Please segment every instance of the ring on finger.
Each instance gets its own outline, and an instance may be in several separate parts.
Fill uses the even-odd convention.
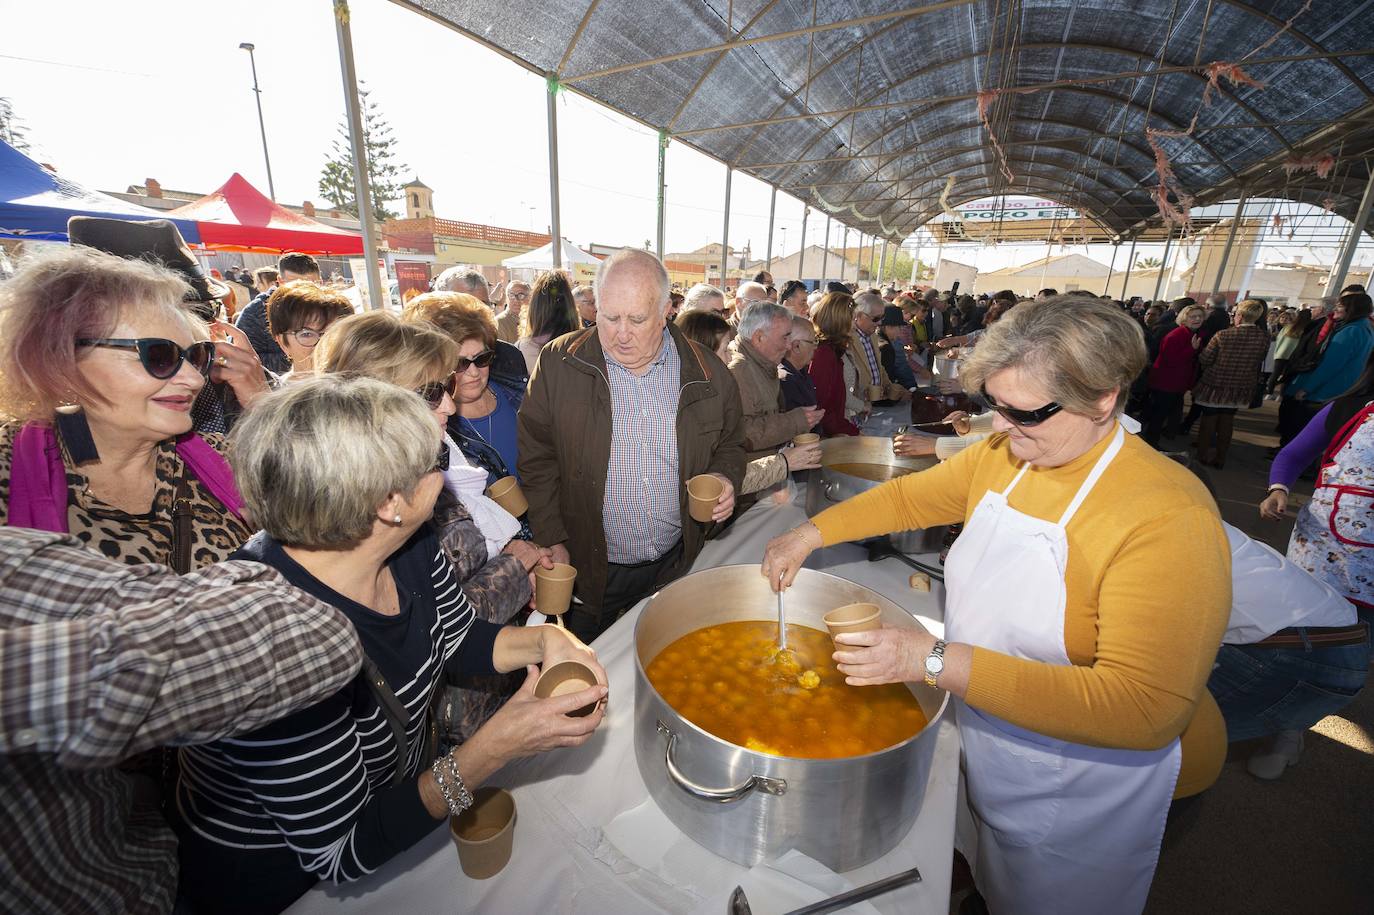
[[[229,364],[228,358],[222,355],[220,355],[215,357],[215,363],[223,368]]]

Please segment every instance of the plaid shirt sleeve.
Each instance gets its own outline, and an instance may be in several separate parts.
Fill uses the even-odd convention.
[[[338,691],[355,675],[362,653],[352,626],[339,611],[288,585],[277,571],[252,562],[225,562],[179,577],[163,566],[118,564],[85,549],[71,536],[0,527],[0,753],[29,752],[53,754],[59,765],[72,768],[106,767],[157,745],[204,742],[254,729]]]

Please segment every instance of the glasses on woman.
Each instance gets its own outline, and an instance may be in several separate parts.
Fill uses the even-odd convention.
[[[307,328],[291,332],[297,344],[304,347],[311,348],[317,345],[322,337],[324,331]]]
[[[451,398],[456,396],[459,373],[453,372],[445,380],[426,384],[415,390],[431,410],[436,410],[441,407],[445,393]]]
[[[481,352],[472,357],[459,357],[457,361],[456,374],[461,375],[467,372],[469,368],[474,366],[480,369],[489,367],[492,363],[496,355],[493,350],[488,349]]]
[[[189,362],[201,375],[207,375],[214,358],[215,343],[206,341],[198,342],[184,348],[172,340],[160,338],[79,338],[74,343],[81,346],[136,350],[143,368],[151,376],[160,380],[168,379],[177,374],[183,362]]]
[[[1062,405],[1056,402],[1051,402],[1039,408],[1028,410],[1019,409],[1000,404],[983,389],[976,399],[980,400],[984,406],[999,413],[1005,420],[1022,427],[1031,427],[1041,424],[1062,410]]]

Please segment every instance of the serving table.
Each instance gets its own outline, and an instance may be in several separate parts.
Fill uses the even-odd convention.
[[[457,912],[634,913],[661,912],[721,914],[735,885],[743,885],[755,914],[777,913],[916,866],[924,879],[851,910],[942,915],[948,910],[960,742],[951,715],[942,720],[921,812],[909,834],[890,854],[841,876],[795,853],[749,869],[715,856],[685,837],[651,801],[637,767],[633,748],[634,678],[633,633],[641,602],[593,643],[611,685],[606,719],[586,745],[518,761],[498,772],[489,782],[512,790],[518,808],[513,859],[499,875],[481,882],[463,876],[447,828],[442,827],[365,879],[339,886],[320,883],[289,910],[294,915],[347,915],[366,912],[442,913]],[[927,593],[909,587],[910,567],[894,560],[869,562],[864,547],[844,544],[814,552],[805,565],[863,584],[905,607],[935,634],[942,634],[943,588],[937,581]],[[760,561],[767,540],[806,519],[800,495],[783,504],[767,496],[705,547],[692,570]],[[835,828],[863,829],[862,823],[836,824]]]

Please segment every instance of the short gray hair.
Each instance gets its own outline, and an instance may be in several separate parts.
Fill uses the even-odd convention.
[[[475,290],[480,289],[489,294],[489,288],[486,278],[478,269],[465,265],[458,265],[444,270],[434,281],[434,291],[471,293]]]
[[[670,280],[667,272],[659,258],[648,252],[634,248],[622,248],[604,259],[598,268],[595,279],[595,289],[603,289],[612,271],[623,266],[633,266],[651,273],[658,287],[655,291],[655,300],[662,311],[666,313],[670,299]]]
[[[229,440],[229,458],[249,516],[273,538],[288,545],[318,548],[348,548],[362,541],[372,532],[377,509],[393,493],[411,494],[420,480],[434,468],[442,433],[424,402],[413,392],[373,379],[327,374],[288,384],[256,401],[237,423]]]
[[[877,294],[865,292],[854,298],[856,310],[875,317],[880,317],[882,312],[886,307],[888,303]],[[879,313],[874,315],[875,310]]]
[[[719,298],[723,306],[725,297],[723,291],[718,287],[704,283],[697,283],[690,288],[686,294],[681,311],[692,311],[697,310],[710,311],[709,302],[710,298]]]
[[[814,341],[816,332],[813,324],[809,318],[798,315],[792,315],[792,326],[789,332],[789,340],[807,340]]]
[[[752,281],[747,281],[739,285],[736,291],[736,300],[755,301],[766,299],[767,295],[767,289],[763,284]]]
[[[1111,393],[1117,394],[1114,412],[1119,415],[1125,406],[1127,392],[1146,364],[1147,356],[1143,330],[1127,312],[1091,297],[1061,294],[1041,301],[1017,304],[987,329],[977,346],[961,362],[959,374],[967,392],[980,391],[990,376],[1005,369],[1023,368],[1044,386],[1048,395],[1070,412],[1093,416],[1100,398]]]
[[[577,284],[572,289],[572,295],[575,300],[580,299],[595,293],[594,287],[584,284]]]
[[[746,340],[752,340],[753,334],[761,330],[767,330],[775,321],[790,320],[794,315],[784,307],[768,301],[755,301],[749,303],[740,316],[738,323],[738,336]]]

